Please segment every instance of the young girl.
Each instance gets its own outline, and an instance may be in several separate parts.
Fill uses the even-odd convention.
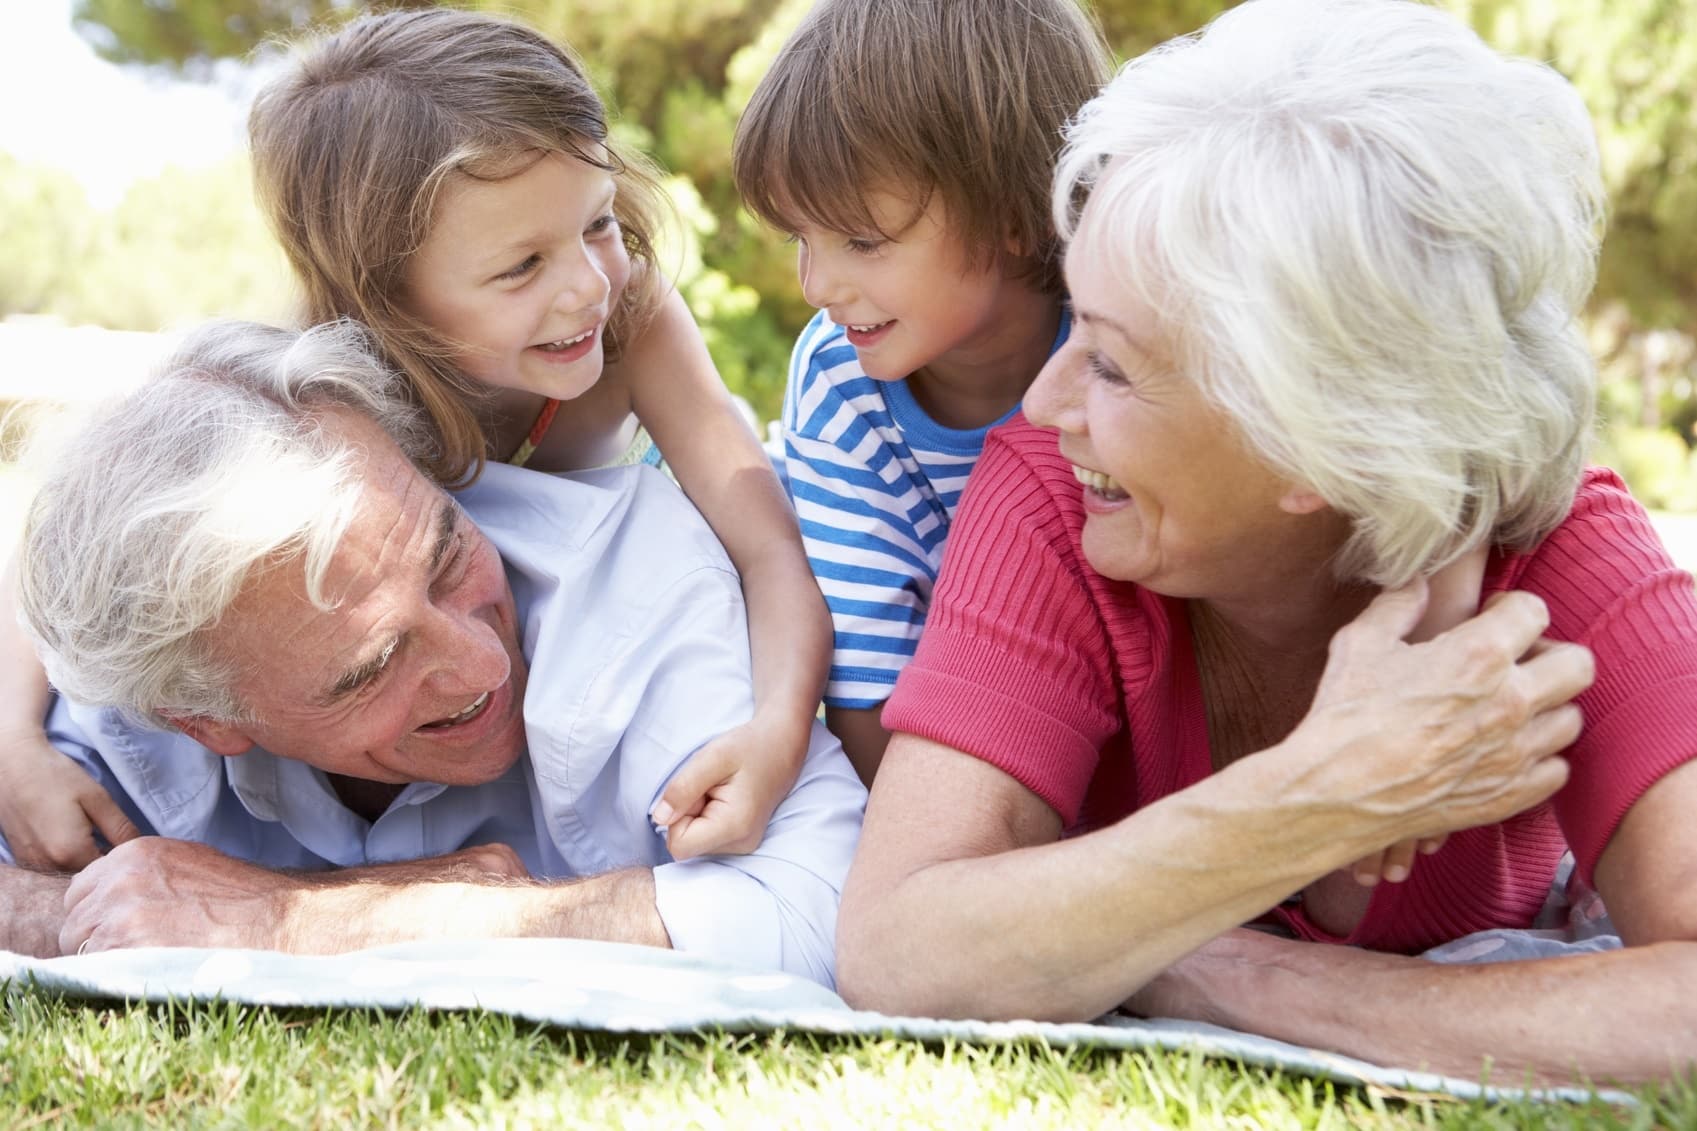
[[[751,721],[698,751],[671,782],[652,813],[676,857],[754,848],[770,814],[798,775],[823,684],[830,646],[829,621],[801,548],[796,521],[769,463],[720,381],[682,297],[659,276],[651,241],[658,189],[645,166],[609,143],[604,108],[577,62],[543,35],[515,23],[463,11],[402,11],[360,21],[299,52],[292,68],[260,94],[249,121],[258,195],[304,289],[308,322],[351,316],[368,325],[438,426],[442,446],[428,471],[450,487],[474,477],[486,457],[553,472],[664,460],[720,538],[745,582],[757,708]],[[41,740],[38,712],[9,728],[26,736],[0,749],[0,825],[24,861],[76,868],[95,853],[89,819],[112,841],[131,833],[100,806],[105,795]]]

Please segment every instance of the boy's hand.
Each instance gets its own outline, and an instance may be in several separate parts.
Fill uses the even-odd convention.
[[[113,846],[137,837],[140,833],[106,791],[78,765],[50,744],[39,730],[28,736],[11,736],[11,740],[0,744],[0,827],[18,865],[40,871],[77,872],[102,855],[96,833]]]
[[[677,861],[714,853],[742,854],[753,851],[760,844],[770,817],[797,779],[806,751],[810,728],[803,728],[798,737],[793,728],[777,725],[757,714],[751,721],[729,731],[703,746],[674,775],[650,814],[655,824],[666,829],[668,851]]]
[[[1411,643],[1427,641],[1461,624],[1477,613],[1490,547],[1481,545],[1428,578],[1428,599],[1425,612],[1406,638]],[[1403,882],[1410,875],[1416,854],[1430,856],[1442,848],[1447,836],[1399,842],[1378,853],[1357,861],[1349,868],[1356,882],[1367,887],[1375,886],[1381,879],[1393,883]]]

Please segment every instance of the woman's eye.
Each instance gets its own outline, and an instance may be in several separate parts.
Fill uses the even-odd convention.
[[[1118,369],[1113,367],[1100,353],[1093,350],[1086,353],[1087,364],[1094,376],[1109,383],[1122,385],[1128,383],[1126,377]]]
[[[496,276],[497,281],[508,281],[520,278],[534,270],[542,262],[538,255],[532,254],[513,267]]]

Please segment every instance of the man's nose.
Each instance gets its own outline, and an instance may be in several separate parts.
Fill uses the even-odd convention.
[[[429,683],[433,690],[445,696],[465,695],[468,699],[501,685],[509,677],[511,662],[506,648],[492,624],[468,612],[442,611],[428,638],[433,664]]]

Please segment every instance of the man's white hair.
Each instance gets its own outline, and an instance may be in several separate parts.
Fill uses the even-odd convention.
[[[1197,32],[1132,61],[1076,119],[1057,172],[1055,215],[1073,253],[1108,257],[1114,275],[1161,313],[1174,361],[1239,427],[1254,452],[1353,521],[1353,534],[1335,562],[1339,576],[1396,586],[1488,541],[1525,549],[1551,531],[1570,509],[1593,419],[1596,372],[1574,318],[1592,285],[1604,203],[1594,134],[1577,92],[1548,66],[1497,54],[1456,18],[1412,0],[1249,0]],[[1088,229],[1077,231],[1088,199]]]
[[[238,720],[248,717],[231,692],[234,673],[207,648],[207,630],[218,623],[254,569],[303,558],[310,598],[327,608],[322,581],[336,547],[352,518],[361,492],[360,454],[323,423],[323,410],[339,406],[376,421],[413,459],[427,458],[435,444],[427,425],[358,325],[339,321],[299,333],[246,322],[221,322],[193,333],[153,380],[105,409],[59,449],[27,513],[19,573],[22,613],[55,689],[82,703],[118,708],[130,720],[164,726],[168,713]]]

